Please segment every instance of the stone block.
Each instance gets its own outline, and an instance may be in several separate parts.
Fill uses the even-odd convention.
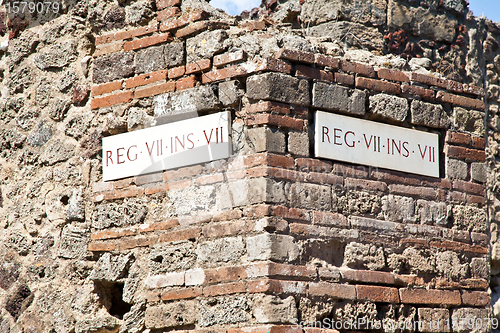
[[[448,158],[446,158],[446,177],[452,179],[459,179],[466,180],[468,177],[468,166],[466,162],[460,160]]]
[[[169,192],[170,200],[167,209],[171,216],[190,215],[195,215],[200,212],[205,213],[210,211],[215,208],[216,202],[216,191],[214,186],[202,186],[200,187],[188,187],[183,189],[171,191]]]
[[[276,234],[270,234],[267,233],[247,238],[246,242],[247,252],[247,257],[249,261],[260,260],[287,261],[293,261],[298,258],[299,249],[292,236]]]
[[[98,229],[105,229],[111,227],[120,227],[142,223],[146,217],[147,211],[147,207],[143,204],[135,200],[131,200],[122,204],[112,203],[99,205],[95,207],[92,217],[92,227]]]
[[[244,179],[240,180],[225,182],[221,183],[217,188],[216,206],[218,210],[223,210],[236,207],[248,205],[248,193],[249,189],[248,184],[248,180]]]
[[[394,195],[388,195],[383,197],[382,198],[382,211],[384,215],[385,220],[397,222],[402,222],[409,223],[416,221],[415,214],[415,202],[413,198]]]
[[[454,328],[455,326],[454,332],[461,333],[486,333],[492,331],[491,322],[487,318],[491,317],[491,309],[469,308],[460,308],[452,310],[451,321]],[[473,321],[475,325],[469,325]],[[481,318],[482,325],[479,324]]]
[[[312,209],[317,210],[321,210],[330,211],[332,207],[332,197],[331,190],[330,186],[313,184],[303,183],[298,183],[298,182],[290,185],[287,189],[288,198],[289,202],[292,207]]]
[[[436,270],[439,275],[448,279],[455,280],[462,280],[466,278],[469,268],[467,264],[462,264],[459,257],[457,253],[450,251],[436,253],[435,257],[436,263]]]
[[[180,286],[184,285],[184,276],[185,276],[184,272],[170,272],[165,274],[148,276],[144,281],[144,285],[149,289],[169,287],[170,286]]]
[[[454,107],[454,113],[455,125],[458,130],[473,133],[481,137],[483,136],[485,131],[484,122],[484,112],[477,111],[473,110],[469,110],[459,107]]]
[[[58,44],[50,46],[47,51],[38,53],[33,60],[34,64],[41,70],[46,70],[52,68],[61,68],[67,65],[71,62],[75,60],[77,44],[74,40],[70,40]]]
[[[89,241],[89,234],[87,230],[68,224],[63,229],[60,240],[59,245],[58,252],[58,256],[69,259],[82,259],[87,258],[92,255],[87,249]]]
[[[128,77],[133,76],[135,72],[134,56],[133,52],[118,52],[95,59],[93,65],[93,83],[97,84],[102,83],[108,82]]]
[[[383,248],[368,244],[363,244],[352,242],[346,246],[344,254],[344,260],[343,265],[351,268],[358,269],[380,270],[385,267],[385,258]]]
[[[236,80],[232,80],[219,83],[219,99],[224,106],[233,106],[238,104],[244,92],[239,88],[239,82]]]
[[[242,322],[247,322],[250,318],[248,301],[245,296],[226,296],[224,297],[218,297],[200,300],[199,311],[199,317],[198,324],[202,327],[217,325],[221,325],[234,324]]]
[[[156,117],[166,116],[167,117],[179,119],[184,119],[197,116],[199,111],[206,111],[216,109],[219,103],[218,99],[214,92],[212,87],[208,86],[200,86],[176,92],[167,93],[154,97],[154,113]]]
[[[448,116],[441,105],[429,103],[417,100],[413,100],[411,104],[411,123],[413,124],[427,126],[437,128],[446,128],[450,126],[450,121]]]
[[[196,255],[193,244],[187,243],[182,243],[172,247],[159,246],[153,249],[150,254],[148,263],[150,272],[152,274],[166,273],[171,271],[184,270],[191,268],[196,260]]]
[[[176,302],[155,306],[151,306],[146,309],[144,320],[146,328],[153,329],[160,329],[193,324],[196,322],[197,312],[196,301],[189,301]]]
[[[200,60],[212,58],[216,54],[223,52],[227,47],[227,42],[225,45],[224,41],[228,39],[228,35],[226,31],[222,30],[216,30],[210,31],[203,32],[187,40],[186,43],[187,57],[188,63],[194,62]]]
[[[109,253],[105,253],[97,262],[93,270],[89,276],[90,280],[114,282],[121,278],[123,278],[127,272],[130,265],[134,259],[133,254],[121,255],[113,255]]]
[[[409,110],[408,103],[406,98],[402,98],[390,95],[384,94],[378,94],[370,97],[369,98],[370,111],[374,114],[384,118],[390,119],[395,121],[402,122],[406,119]]]
[[[255,127],[247,130],[247,136],[250,144],[253,151],[258,152],[272,152],[285,153],[285,134],[281,131],[277,129],[273,128],[265,127]]]
[[[238,261],[245,252],[245,245],[241,237],[229,237],[227,238],[223,238],[212,241],[209,241],[198,244],[196,251],[197,257],[197,262],[202,264],[207,263],[211,264],[223,262],[227,262]]]
[[[441,225],[446,225],[448,221],[448,207],[445,203],[441,202],[437,202],[422,200],[417,200],[416,210],[416,214],[421,224],[434,225],[432,224]]]
[[[248,181],[248,201],[250,204],[261,203],[277,203],[275,204],[284,203],[286,200],[284,182],[266,178],[253,178]]]
[[[469,206],[457,206],[459,205],[453,207],[454,226],[461,230],[466,230],[476,232],[485,233],[488,229],[487,216],[485,210],[480,208]]]
[[[290,154],[302,156],[309,156],[309,139],[308,132],[301,132],[289,131],[288,136],[288,151]]]
[[[294,298],[291,296],[283,300],[276,296],[268,295],[263,295],[258,297],[254,300],[253,311],[253,315],[258,323],[268,323],[291,324],[297,319],[297,310]]]
[[[136,73],[148,73],[158,71],[166,68],[165,58],[164,53],[164,48],[162,45],[139,50],[135,56],[135,63]]]
[[[472,163],[471,166],[471,178],[474,182],[475,181],[483,183],[486,183],[487,179],[487,174],[486,167],[485,163]]]
[[[472,277],[477,278],[482,278],[486,280],[488,280],[490,276],[490,264],[488,260],[484,258],[472,258],[469,266]]]
[[[280,73],[271,72],[248,77],[246,85],[247,89],[247,96],[252,99],[261,100],[272,100],[287,103],[306,106],[310,105],[310,101],[309,84],[307,80],[300,80],[291,76]]]
[[[203,284],[205,280],[205,274],[203,269],[201,268],[194,268],[196,269],[191,269],[185,272],[185,285],[188,286],[194,286]]]
[[[448,309],[424,308],[418,308],[418,319],[422,324],[422,332],[451,332],[450,321],[450,315]]]
[[[330,110],[337,110],[358,115],[365,115],[365,107],[366,95],[362,90],[351,89],[337,85],[320,82],[316,82],[313,87],[312,98],[312,103],[314,107]]]
[[[70,143],[65,143],[59,140],[55,140],[50,143],[48,143],[40,157],[40,160],[45,164],[49,165],[53,165],[59,162],[62,162],[67,160],[74,155],[76,149],[74,145]]]
[[[164,46],[164,55],[165,63],[166,67],[170,68],[171,67],[179,66],[185,63],[184,58],[185,60],[185,50],[184,43],[180,42],[175,42],[177,43],[170,43]]]
[[[93,318],[89,318],[77,321],[75,325],[75,333],[87,333],[103,331],[118,331],[120,325],[118,319],[109,315],[105,316],[93,316]]]

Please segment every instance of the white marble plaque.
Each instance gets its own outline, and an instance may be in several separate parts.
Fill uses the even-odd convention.
[[[318,111],[315,115],[315,156],[324,158],[384,168],[433,177],[439,177],[439,138],[437,134],[399,127],[366,120]]]
[[[231,144],[229,138],[230,128],[230,112],[221,112],[219,113],[185,120],[145,129],[103,138],[103,180],[106,181],[200,163],[229,157],[231,153]]]

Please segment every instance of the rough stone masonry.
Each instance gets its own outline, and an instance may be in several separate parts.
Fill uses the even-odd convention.
[[[316,322],[329,332],[497,332],[500,315],[500,191],[500,84],[500,24],[472,16],[465,0],[316,0],[264,1],[260,7],[232,17],[200,0],[60,0],[57,11],[8,13],[14,3],[6,2],[0,12],[0,292],[0,332],[140,332],[319,333],[306,324]],[[108,182],[102,181],[102,138],[222,111],[231,112],[232,157]],[[439,135],[440,178],[433,178],[314,157],[314,115],[317,110]]]

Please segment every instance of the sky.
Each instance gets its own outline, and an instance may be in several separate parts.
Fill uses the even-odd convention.
[[[475,16],[479,16],[483,15],[491,20],[496,22],[500,22],[500,0],[469,0],[469,8]]]
[[[500,0],[469,0],[469,7],[473,12],[475,16],[479,16],[483,15],[495,22],[500,22]],[[244,10],[249,10],[260,5],[261,1],[259,0],[211,0],[210,4],[214,7],[222,9],[227,13],[231,15],[236,15],[240,14]]]

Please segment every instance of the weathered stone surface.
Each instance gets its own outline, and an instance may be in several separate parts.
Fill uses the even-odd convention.
[[[441,202],[437,202],[422,200],[417,200],[416,211],[416,215],[420,221],[421,224],[433,224],[445,226],[448,221],[448,207],[445,203]]]
[[[28,137],[28,144],[34,147],[40,147],[42,146],[49,141],[53,134],[52,127],[46,120],[41,120],[43,121],[39,122],[34,130]]]
[[[71,105],[71,103],[68,99],[58,98],[57,98],[49,104],[48,108],[47,106],[49,117],[54,120],[57,121],[63,120]]]
[[[212,210],[216,203],[216,192],[214,186],[203,186],[201,187],[188,188],[169,192],[170,201],[167,208],[170,216],[193,215],[203,212],[204,213]]]
[[[85,112],[79,112],[68,116],[66,124],[65,134],[72,137],[76,139],[81,139],[86,133],[88,129],[93,116],[91,113]]]
[[[66,221],[85,221],[85,206],[81,187],[77,188],[73,188],[71,195],[67,203],[66,212]]]
[[[161,70],[166,68],[164,50],[164,46],[156,46],[143,49],[136,53],[135,58],[136,73],[147,73],[156,71]]]
[[[250,149],[256,152],[263,152],[265,151],[272,152],[285,153],[285,134],[281,131],[275,128],[263,127],[255,127],[247,130],[247,135],[250,145]]]
[[[156,121],[153,117],[148,115],[142,108],[133,107],[128,110],[127,127],[129,132],[134,130],[147,128],[155,125]]]
[[[184,43],[180,42],[175,42],[177,43],[170,43],[164,46],[164,51],[165,63],[167,67],[173,67],[178,66],[185,63],[185,50]]]
[[[382,33],[377,28],[366,26],[362,24],[345,21],[341,21],[339,22],[331,22],[325,23],[315,26],[311,26],[308,31],[311,36],[318,37],[330,36],[334,40],[345,42],[346,46],[362,49],[375,50],[380,49],[384,42]],[[327,45],[331,47],[326,51],[331,55],[342,55],[344,51],[333,43],[330,45],[323,43],[323,45]]]
[[[119,333],[139,333],[144,331],[145,327],[145,317],[144,319],[146,308],[146,303],[144,302],[133,304],[129,312],[126,313],[123,317],[124,322],[120,327]]]
[[[64,143],[59,140],[54,140],[46,146],[41,156],[40,155],[40,160],[44,163],[48,165],[52,165],[58,162],[65,161],[74,155],[75,148],[72,144],[68,143]]]
[[[154,249],[149,256],[149,266],[151,274],[156,274],[170,272],[180,270],[186,270],[192,267],[196,261],[196,253],[193,245],[189,243],[183,243],[175,246],[167,247],[162,246]]]
[[[34,77],[33,76],[33,70],[27,66],[23,66],[11,72],[10,79],[8,82],[9,90],[11,94],[20,93],[24,92],[33,82]]]
[[[125,7],[125,23],[133,25],[139,24],[140,25],[146,24],[151,17],[154,13],[155,8],[154,1],[150,0],[144,1],[137,1],[137,2]]]
[[[223,238],[212,241],[204,242],[198,245],[196,250],[197,258],[198,263],[206,263],[213,264],[223,262],[227,262],[238,261],[245,252],[245,245],[243,241],[242,237],[231,237],[229,238]]]
[[[468,264],[462,264],[460,259],[457,253],[450,251],[439,253],[436,254],[436,268],[439,274],[444,277],[457,281],[467,278],[466,277],[469,269]]]
[[[199,34],[194,37],[190,38],[186,41],[187,59],[188,63],[197,61],[203,59],[211,58],[216,54],[223,52],[227,47],[224,42],[228,37],[227,31],[222,30],[216,30],[212,31],[207,31]]]
[[[301,132],[289,131],[288,136],[288,151],[290,154],[302,156],[309,156],[309,137],[307,132]]]
[[[88,258],[92,254],[88,251],[89,235],[89,231],[69,224],[64,227],[61,236],[58,251],[58,256],[69,259],[83,259]]]
[[[110,331],[117,330],[119,325],[118,319],[109,315],[105,316],[101,316],[90,318],[85,319],[77,321],[75,325],[75,333],[87,333],[103,331]]]
[[[348,88],[336,85],[319,82],[315,82],[313,88],[313,99],[312,103],[314,107],[330,110],[337,110],[359,115],[365,115],[365,106],[366,94],[362,91]]]
[[[198,324],[203,327],[208,326],[233,324],[243,322],[247,322],[250,318],[249,312],[250,308],[247,300],[245,296],[227,296],[223,297],[210,298],[205,300],[200,300],[199,311]]]
[[[46,70],[52,68],[59,68],[63,67],[67,65],[71,62],[75,60],[77,43],[71,39],[70,41],[66,41],[56,45],[50,46],[48,50],[45,52],[38,53],[33,60],[35,64],[38,68],[42,70]]]
[[[481,137],[484,135],[485,128],[484,127],[484,113],[477,111],[471,110],[467,110],[463,108],[459,107],[455,107],[454,110],[455,125],[459,130],[473,133]]]
[[[32,303],[34,296],[30,289],[26,284],[22,284],[17,287],[15,291],[8,299],[5,305],[5,309],[16,321],[19,317],[29,306]]]
[[[487,279],[489,279],[491,271],[490,269],[490,265],[489,261],[485,258],[472,258],[469,266],[470,268],[470,272],[472,277]]]
[[[246,243],[247,253],[248,251],[247,257],[249,261],[256,260],[290,261],[297,259],[299,253],[299,249],[292,236],[275,234],[270,234],[266,233],[263,234],[247,238]]]
[[[135,72],[134,57],[134,53],[130,52],[119,52],[115,53],[94,59],[93,70],[93,83],[97,84],[111,81],[132,76],[133,76]]]
[[[296,182],[298,183],[294,183],[287,189],[288,199],[292,207],[313,209],[318,210],[323,210],[330,211],[332,206],[332,201],[331,190],[329,186],[312,184],[304,183],[300,183]]]
[[[321,0],[315,0],[303,4],[301,14],[301,19],[309,23],[313,26],[324,22],[342,20],[358,22],[364,24],[369,23],[376,26],[385,24],[386,20],[386,11],[387,5],[385,1],[377,0],[372,0],[360,2],[354,2],[345,0],[333,2]]]
[[[464,161],[448,158],[446,160],[446,177],[448,178],[455,179],[459,179],[466,180],[468,176],[468,165]]]
[[[122,204],[110,203],[96,206],[92,218],[92,228],[101,229],[112,227],[120,227],[130,225],[139,224],[144,221],[148,210],[146,206],[139,202],[131,200]]]
[[[238,104],[244,92],[239,88],[239,82],[235,80],[230,80],[232,81],[227,81],[219,83],[219,99],[224,106],[232,106]]]
[[[35,50],[35,48],[39,41],[36,34],[29,30],[25,30],[18,38],[12,39],[9,43],[9,47],[10,59],[14,64],[19,62],[26,57]]]
[[[133,254],[121,255],[113,255],[109,253],[106,253],[98,260],[94,269],[90,274],[89,279],[99,281],[104,281],[113,282],[125,276],[134,258]]]
[[[455,324],[457,329],[453,331],[460,333],[484,333],[491,332],[491,321],[486,320],[482,320],[482,325],[473,325],[472,329],[469,328],[467,320],[469,318],[479,319],[480,318],[490,318],[491,314],[489,309],[469,308],[460,308],[458,309],[453,309],[451,316],[451,322]],[[465,317],[465,322],[463,321]]]
[[[449,118],[441,105],[424,102],[417,100],[413,100],[411,104],[411,123],[421,125],[438,128],[445,128],[449,126],[450,122]]]
[[[459,205],[453,207],[453,211],[454,225],[463,230],[467,230],[477,232],[484,232],[488,229],[486,212],[482,209],[474,207],[468,206],[457,206]]]
[[[369,97],[370,107],[371,112],[381,117],[390,119],[395,121],[402,122],[406,119],[408,112],[408,104],[407,99],[385,94],[377,94]]]
[[[310,103],[309,84],[307,80],[301,80],[284,74],[272,72],[251,76],[247,79],[247,95],[249,98],[259,100],[259,99],[280,101],[281,102],[308,106]]]
[[[422,7],[415,7],[409,6],[394,0],[389,0],[388,4],[387,21],[388,25],[392,28],[399,28],[408,27],[413,34],[422,38],[427,38],[433,40],[451,43],[454,42],[458,21],[446,15],[438,15]]]
[[[14,231],[12,232],[11,232],[6,241],[6,246],[13,249],[14,250],[20,255],[25,256],[30,252],[32,244],[32,239],[28,236],[18,231]]]
[[[253,311],[252,312],[258,323],[271,323],[290,324],[295,322],[293,320],[297,318],[297,310],[294,298],[291,296],[283,300],[276,296],[268,295],[257,297],[254,301]]]
[[[475,181],[483,183],[486,183],[487,179],[487,171],[485,163],[471,163],[471,178],[474,182]]]
[[[383,197],[382,198],[382,210],[384,214],[384,218],[389,221],[411,223],[415,221],[415,203],[413,198],[394,195],[388,195]]]
[[[450,318],[449,309],[421,308],[418,308],[418,320],[423,323],[423,332],[451,332],[451,325],[447,325],[449,322]]]
[[[62,92],[66,90],[72,86],[78,78],[76,74],[73,69],[68,69],[67,71],[63,73],[63,74],[57,83],[57,88]]]
[[[154,109],[154,113],[156,117],[165,116],[181,116],[190,117],[197,116],[197,112],[211,110],[215,109],[219,103],[218,99],[215,94],[211,86],[201,86],[198,87],[187,89],[177,92],[168,93],[156,96],[154,99],[155,108]]]
[[[359,269],[382,270],[385,266],[385,258],[383,249],[374,245],[355,243],[357,242],[351,242],[346,246],[344,256],[344,265],[351,268]]]

